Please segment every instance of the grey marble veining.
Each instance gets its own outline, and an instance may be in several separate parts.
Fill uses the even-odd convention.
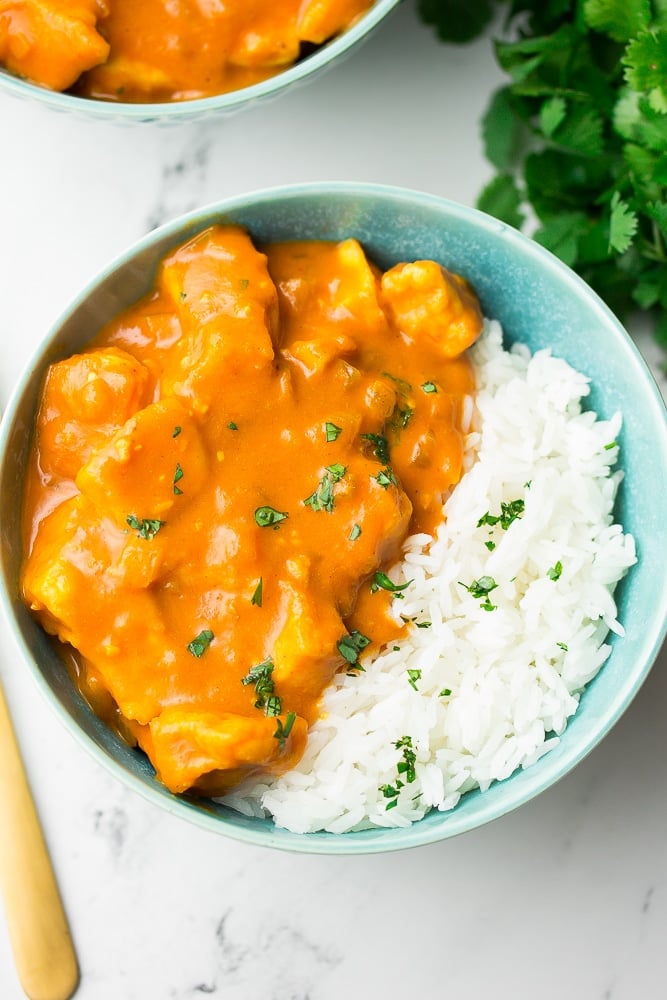
[[[185,137],[175,133],[176,143],[170,142],[161,169],[159,181],[148,203],[144,232],[149,232],[178,215],[188,212],[202,205],[206,199],[205,193],[208,186],[209,169],[214,141],[214,126],[199,124],[189,128]]]
[[[664,650],[638,697],[612,733],[568,778],[522,809],[464,837],[397,855],[343,858],[281,854],[225,840],[168,816],[121,785],[70,738],[46,706],[3,627],[0,657],[2,675],[67,907],[82,969],[80,1000],[392,1000],[413,996],[457,1000],[655,1000],[667,994],[664,939],[667,926],[667,783],[666,752],[667,656]],[[363,48],[339,67],[274,102],[226,120],[167,129],[101,127],[0,98],[3,145],[0,161],[0,302],[0,402],[3,406],[33,346],[85,282],[126,246],[166,220],[219,198],[280,183],[330,179],[370,180],[420,188],[471,204],[488,175],[476,121],[499,78],[487,41],[462,49],[444,48],[417,20],[412,5],[406,5]],[[0,910],[0,1000],[20,1000],[4,923]],[[647,356],[655,363],[654,347],[644,338]]]

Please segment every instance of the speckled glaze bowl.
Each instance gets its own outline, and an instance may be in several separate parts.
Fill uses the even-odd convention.
[[[376,0],[372,7],[347,30],[284,71],[263,82],[228,93],[190,101],[166,103],[128,103],[100,101],[52,91],[19,78],[0,68],[0,89],[19,97],[37,102],[55,110],[119,124],[169,124],[231,115],[260,101],[278,97],[288,88],[299,83],[303,83],[349,54],[398,4],[400,0]]]
[[[345,854],[391,851],[435,842],[474,829],[522,805],[563,777],[602,740],[627,708],[649,672],[667,631],[667,576],[663,568],[667,541],[665,502],[667,495],[667,419],[664,402],[636,347],[608,309],[577,276],[537,244],[488,216],[430,195],[371,185],[318,184],[270,190],[239,197],[196,211],[153,232],[114,262],[87,287],[42,342],[10,401],[0,436],[1,599],[7,617],[41,690],[69,731],[79,738],[93,756],[134,789],[172,813],[208,829],[246,842],[301,852]],[[150,289],[159,259],[171,248],[209,224],[228,220],[244,225],[259,242],[294,238],[337,239],[356,236],[382,269],[402,260],[432,257],[467,277],[478,291],[485,313],[502,321],[508,341],[522,340],[533,350],[549,347],[592,379],[590,405],[604,418],[621,409],[625,420],[620,441],[625,478],[619,493],[617,515],[636,540],[639,560],[616,591],[625,637],[610,636],[613,654],[588,688],[558,747],[529,768],[493,785],[487,792],[469,792],[451,813],[432,813],[409,828],[373,830],[338,835],[325,833],[298,835],[276,828],[272,822],[246,818],[221,805],[172,795],[156,781],[146,757],[124,744],[92,713],[77,692],[50,641],[19,601],[17,581],[21,556],[19,503],[38,392],[46,365],[81,348],[103,324]]]

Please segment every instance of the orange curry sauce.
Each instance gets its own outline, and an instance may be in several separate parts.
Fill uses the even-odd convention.
[[[0,0],[0,64],[17,74],[54,90],[72,89],[81,96],[127,102],[191,100],[235,90],[263,81],[295,63],[303,53],[302,45],[319,45],[345,30],[372,5],[372,0],[233,0],[223,3],[218,0],[15,0]]]
[[[86,352],[51,365],[43,389],[26,489],[23,597],[46,629],[75,651],[77,682],[94,708],[146,751],[162,781],[174,792],[221,793],[251,772],[281,773],[299,760],[325,686],[339,669],[355,670],[362,650],[401,634],[387,612],[391,595],[374,577],[398,559],[407,533],[435,530],[442,517],[442,500],[461,475],[463,399],[475,390],[472,368],[463,353],[481,332],[482,320],[477,299],[464,281],[431,261],[399,264],[381,275],[356,241],[282,243],[256,249],[246,231],[232,225],[205,230],[162,261],[154,291],[107,326]]]

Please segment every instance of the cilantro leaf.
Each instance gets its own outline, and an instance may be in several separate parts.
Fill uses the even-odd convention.
[[[187,645],[187,649],[195,658],[201,658],[214,638],[214,633],[209,629],[202,629]]]
[[[657,202],[649,203],[646,207],[647,213],[652,220],[657,223],[664,237],[667,238],[667,202],[664,201],[659,203]]]
[[[536,241],[556,255],[567,264],[571,266],[577,259],[579,239],[587,224],[587,216],[581,212],[563,212],[558,215],[546,219],[533,235]]]
[[[326,467],[325,473],[321,480],[317,489],[312,495],[302,501],[304,506],[308,506],[314,511],[323,511],[332,512],[335,505],[334,486],[342,480],[346,473],[346,467],[338,463]]]
[[[281,710],[281,701],[274,693],[274,683],[271,676],[274,668],[273,659],[269,658],[251,667],[247,675],[242,678],[241,683],[245,686],[254,685],[256,698],[254,708],[265,708],[266,715],[279,715]]]
[[[540,109],[539,116],[541,129],[545,136],[551,137],[564,120],[567,112],[567,107],[565,99],[559,95],[554,95],[544,101]]]
[[[334,442],[342,432],[342,428],[330,421],[325,421],[325,438],[327,442]]]
[[[629,41],[622,59],[625,70],[625,80],[636,91],[649,93],[655,90],[662,91],[663,96],[667,96],[667,29],[645,30]],[[664,113],[667,109],[659,107],[655,109]]]
[[[490,21],[493,13],[493,0],[477,0],[473,4],[466,0],[447,0],[447,4],[439,0],[419,0],[418,6],[420,15],[425,23],[433,25],[440,39],[446,42],[461,43],[468,42],[477,37]]]
[[[277,727],[273,735],[278,741],[281,752],[284,751],[287,740],[291,733],[296,717],[296,712],[288,712],[286,716],[284,725],[280,718],[276,718],[276,723]]]
[[[349,633],[344,635],[337,643],[338,651],[351,667],[355,669],[364,670],[359,663],[359,655],[371,642],[370,638],[357,630],[353,630]]]
[[[667,310],[661,316],[656,326],[655,333],[655,338],[658,344],[664,348],[667,352]]]
[[[559,146],[564,147],[579,155],[591,157],[601,156],[604,148],[603,139],[603,121],[601,115],[592,108],[576,104],[566,115],[559,126],[554,131],[552,138]]]
[[[480,125],[485,155],[496,171],[477,198],[478,208],[519,229],[529,224],[532,236],[572,267],[622,319],[638,306],[653,315],[656,342],[667,348],[667,233],[667,0],[496,0],[495,9],[505,11],[504,21],[498,20],[493,50],[507,81],[492,95]],[[418,7],[426,23],[443,26],[441,36],[453,41],[464,0],[422,0]],[[474,9],[466,22],[468,31],[484,29],[489,5],[464,4]]]
[[[650,0],[584,0],[583,8],[584,18],[589,27],[606,34],[617,42],[626,42],[639,31],[648,27],[651,19],[651,7]]]
[[[481,130],[486,158],[500,171],[504,171],[510,166],[516,150],[521,130],[511,97],[511,91],[509,87],[501,87],[493,95],[482,120]]]
[[[620,197],[619,191],[615,191],[610,204],[610,222],[609,249],[623,254],[629,247],[637,230],[637,216]]]
[[[477,202],[477,207],[481,210],[516,228],[521,228],[525,216],[521,210],[522,199],[521,194],[513,177],[508,174],[498,174],[482,191]]]
[[[139,518],[133,514],[126,517],[126,522],[131,529],[135,530],[140,538],[147,540],[152,540],[166,522],[159,519],[151,518]]]

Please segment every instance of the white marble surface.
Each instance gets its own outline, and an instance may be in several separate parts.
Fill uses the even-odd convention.
[[[397,855],[343,858],[278,854],[220,838],[172,818],[135,796],[89,758],[51,715],[5,629],[0,640],[0,668],[68,910],[82,970],[79,1000],[187,1000],[209,995],[238,1000],[308,1000],[430,998],[517,1000],[647,1000],[667,995],[664,934],[667,927],[667,780],[664,711],[667,695],[667,658],[664,653],[620,724],[572,775],[528,806],[465,837]],[[488,40],[464,49],[446,49],[419,23],[409,2],[342,66],[278,100],[229,120],[167,129],[114,127],[75,120],[0,96],[0,343],[0,401],[3,405],[31,350],[80,287],[110,258],[152,227],[184,211],[221,197],[279,183],[331,179],[369,180],[415,187],[471,204],[487,174],[476,123],[498,76]],[[0,999],[20,1000],[3,918],[0,910]]]

